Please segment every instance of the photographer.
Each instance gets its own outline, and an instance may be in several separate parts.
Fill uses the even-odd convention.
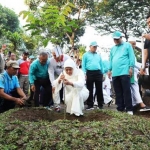
[[[22,105],[24,105],[24,101],[26,98],[25,94],[24,93],[20,87],[19,84],[18,79],[16,75],[17,71],[19,68],[19,66],[16,61],[11,61],[11,60],[7,62],[6,67],[7,65],[7,69],[4,73],[0,74],[0,113],[4,112],[15,107],[15,104]]]

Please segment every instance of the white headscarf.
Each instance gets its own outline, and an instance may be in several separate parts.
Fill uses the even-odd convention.
[[[77,75],[78,71],[78,68],[77,70],[75,62],[71,59],[67,59],[64,64],[64,68],[69,67],[73,68],[73,72],[71,76],[67,75],[65,71],[64,69],[64,75],[68,77],[71,77]]]

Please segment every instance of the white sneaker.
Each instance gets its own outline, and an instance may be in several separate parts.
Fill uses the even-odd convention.
[[[133,115],[133,111],[128,111],[126,112],[130,115]]]

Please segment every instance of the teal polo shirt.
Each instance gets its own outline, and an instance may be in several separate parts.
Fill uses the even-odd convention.
[[[17,76],[15,75],[11,77],[8,75],[7,71],[3,72],[5,73],[0,74],[0,88],[4,89],[4,93],[8,94],[9,96],[10,92],[11,92],[17,88],[19,88],[20,87]]]
[[[95,70],[99,70],[103,73],[102,74],[104,73],[103,63],[100,55],[95,52],[96,53],[93,53],[89,51],[85,53],[82,58],[82,69],[85,74],[87,70],[91,70],[89,71]]]
[[[110,63],[109,70],[112,71],[112,77],[124,75],[129,75],[129,71],[130,67],[133,67],[134,69],[135,61],[135,57],[133,49],[130,43],[126,42],[122,42],[122,43],[111,48],[110,55]]]
[[[29,81],[31,85],[35,83],[33,82],[38,79],[36,78],[42,78],[40,79],[49,78],[48,69],[50,63],[50,59],[48,59],[46,63],[44,65],[40,63],[39,59],[37,59],[34,61],[33,62],[30,66],[29,71]]]

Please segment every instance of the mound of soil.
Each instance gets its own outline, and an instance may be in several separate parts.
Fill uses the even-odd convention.
[[[134,114],[141,117],[146,117],[144,118],[150,119],[150,111],[140,112],[141,111],[136,111]]]
[[[144,96],[143,99],[144,104],[147,104],[145,105],[150,106],[150,96]]]
[[[80,116],[78,117],[74,115],[66,114],[66,116],[64,116],[64,114],[63,110],[60,112],[59,113],[54,111],[48,110],[43,108],[39,109],[33,108],[23,108],[23,109],[16,111],[12,113],[9,119],[10,121],[16,119],[22,121],[29,121],[38,122],[40,120],[53,121],[59,120],[59,119],[63,120],[65,118],[67,120],[77,120],[81,122],[94,121],[103,121],[109,119],[113,118],[112,117],[104,113],[100,112],[91,112],[91,111],[84,114],[84,116]]]

